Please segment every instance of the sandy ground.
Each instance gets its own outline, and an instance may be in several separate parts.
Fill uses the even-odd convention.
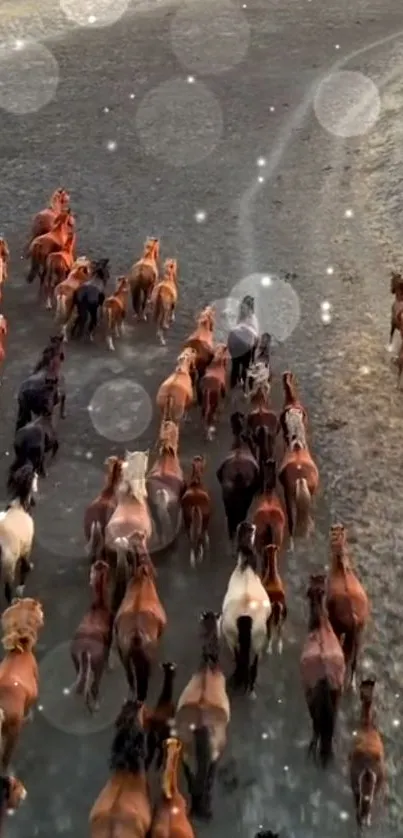
[[[396,838],[402,823],[399,728],[403,668],[399,650],[402,613],[399,592],[402,533],[400,496],[402,399],[385,351],[390,303],[387,259],[393,264],[398,221],[395,204],[400,178],[396,117],[400,104],[390,69],[399,62],[400,7],[396,0],[325,4],[309,0],[281,3],[257,1],[206,18],[222,39],[198,41],[200,18],[175,17],[175,5],[136,14],[134,7],[111,27],[65,31],[50,19],[34,32],[30,14],[16,16],[20,4],[11,4],[6,37],[59,35],[32,57],[35,70],[22,86],[20,58],[1,62],[2,129],[0,147],[3,162],[0,219],[13,253],[11,279],[3,302],[11,333],[0,393],[2,474],[8,466],[17,388],[52,330],[52,318],[37,306],[34,289],[26,287],[19,257],[31,216],[60,182],[69,188],[78,220],[81,252],[110,257],[116,275],[129,267],[147,234],[161,235],[164,256],[179,256],[182,290],[178,318],[166,349],[157,348],[149,328],[133,327],[113,357],[102,343],[67,347],[68,419],[61,425],[61,453],[42,489],[36,516],[35,570],[28,591],[44,600],[46,624],[39,648],[41,663],[41,704],[19,747],[14,766],[30,791],[24,807],[7,824],[7,836],[85,835],[89,808],[106,778],[112,724],[125,691],[119,670],[105,679],[103,708],[93,722],[64,690],[73,680],[67,645],[87,601],[87,567],[83,552],[82,511],[99,489],[106,455],[152,444],[158,422],[151,406],[158,384],[171,368],[176,352],[200,305],[249,292],[258,295],[262,324],[278,337],[273,359],[275,375],[290,366],[297,374],[310,417],[312,446],[323,477],[314,539],[283,559],[290,614],[283,658],[263,662],[257,703],[234,701],[229,743],[216,788],[214,821],[207,827],[197,825],[197,835],[219,838],[230,829],[234,836],[252,838],[260,824],[279,831],[284,838],[336,838],[355,834],[347,778],[347,754],[359,707],[351,696],[344,699],[335,764],[325,777],[305,761],[309,726],[299,679],[299,657],[306,624],[305,592],[308,573],[327,564],[327,531],[331,520],[343,519],[352,534],[355,559],[373,603],[373,617],[363,656],[364,672],[374,670],[379,680],[377,702],[388,755],[389,787],[386,809],[372,827],[375,838]],[[159,586],[170,620],[162,655],[178,662],[178,692],[197,662],[197,618],[202,608],[220,608],[231,566],[218,502],[211,533],[212,555],[196,573],[190,573],[186,544],[182,541],[159,562]],[[322,129],[311,108],[313,86],[335,63],[372,77],[381,93],[382,109],[377,124],[363,136],[345,141]],[[216,494],[214,473],[229,439],[225,424],[207,450],[198,420],[183,431],[182,450],[185,465],[196,452],[207,451],[210,485]],[[320,302],[332,303],[330,324],[321,323]],[[269,273],[279,278],[263,294],[259,278]],[[39,111],[35,106],[46,87],[49,103]],[[195,221],[198,211],[208,214],[202,224]],[[25,113],[10,114],[22,102]]]

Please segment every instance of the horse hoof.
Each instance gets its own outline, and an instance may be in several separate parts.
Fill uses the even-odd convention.
[[[190,553],[190,566],[194,569],[196,566],[196,558],[195,551],[192,549]]]
[[[290,552],[294,552],[294,540],[295,539],[291,538],[289,540],[289,546]]]
[[[249,697],[250,697],[250,700],[255,701],[256,701],[257,697],[256,691],[254,690],[252,690]]]
[[[24,597],[24,593],[25,587],[24,585],[21,585],[16,587],[15,591],[18,598],[22,598]]]
[[[280,654],[281,655],[283,651],[283,641],[280,639],[278,642],[278,654]]]
[[[272,644],[272,642],[270,642],[267,649],[267,653],[268,655],[272,655],[273,651]]]

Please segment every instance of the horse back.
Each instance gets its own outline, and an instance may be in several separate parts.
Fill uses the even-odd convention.
[[[177,706],[176,717],[177,723],[186,725],[186,720],[190,719],[189,724],[193,723],[198,726],[207,725],[211,722],[228,724],[230,717],[230,705],[226,690],[226,684],[224,675],[220,669],[214,671],[207,669],[194,674],[180,695]]]
[[[5,560],[8,549],[16,552],[16,559],[21,554],[26,554],[30,552],[34,535],[34,525],[33,518],[21,508],[17,508],[11,507],[7,512],[4,518],[0,522],[0,545],[2,549],[2,561]]]
[[[301,658],[301,667],[304,683],[307,688],[314,688],[319,679],[326,678],[333,689],[342,689],[345,676],[345,662],[343,652],[335,634],[329,625],[329,628],[323,627],[317,631],[311,632],[306,641]]]
[[[124,775],[112,776],[101,791],[91,810],[89,818],[91,830],[91,838],[143,838],[147,835],[151,825],[152,814],[145,779],[140,775],[129,775],[125,771]]]

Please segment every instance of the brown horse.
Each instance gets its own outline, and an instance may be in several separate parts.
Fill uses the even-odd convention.
[[[155,811],[150,834],[150,838],[196,838],[193,829],[187,815],[187,806],[185,798],[180,792],[178,786],[178,774],[182,745],[179,739],[171,737],[164,742],[165,758],[165,763],[162,781],[162,798]]]
[[[175,370],[161,385],[158,390],[156,398],[156,403],[161,413],[163,419],[171,420],[179,424],[182,420],[186,420],[187,414],[193,403],[193,390],[192,373],[195,367],[195,356],[194,352],[187,352],[179,356]]]
[[[117,279],[116,289],[113,295],[109,296],[103,304],[102,309],[106,324],[106,340],[108,348],[113,352],[115,348],[113,341],[113,336],[118,337],[123,337],[124,333],[124,323],[127,312],[128,298],[130,287],[128,279],[124,276]]]
[[[115,724],[115,734],[112,746],[110,762],[111,775],[100,793],[91,810],[89,818],[90,838],[106,838],[113,835],[120,838],[146,838],[151,826],[152,812],[147,778],[145,768],[145,735],[139,720],[139,703],[132,700],[125,702]]]
[[[0,318],[0,364],[3,362],[6,356],[5,345],[7,337],[8,331],[8,326],[6,318],[1,313]]]
[[[53,193],[50,199],[49,206],[37,213],[32,222],[31,233],[29,242],[27,246],[25,255],[28,254],[30,243],[36,238],[51,231],[54,225],[56,218],[63,212],[69,209],[70,201],[70,196],[64,189],[60,188]]]
[[[312,516],[312,500],[318,489],[319,483],[319,471],[306,445],[298,438],[294,438],[282,461],[279,473],[279,480],[283,488],[286,509],[291,551],[294,547],[293,536],[307,537],[311,535],[314,530],[314,522]]]
[[[27,797],[27,791],[20,780],[10,775],[0,776],[0,836],[3,836],[3,831],[5,816],[6,814],[11,815],[18,809],[20,805]]]
[[[214,351],[214,355],[204,374],[199,383],[199,388],[201,396],[201,407],[202,417],[205,427],[207,441],[212,441],[216,432],[215,423],[226,396],[227,390],[227,375],[230,356],[226,344],[218,344]]]
[[[0,237],[0,302],[2,301],[3,291],[3,287],[8,278],[8,272],[10,259],[10,255],[8,245],[6,241],[3,237]]]
[[[185,486],[185,490],[181,498],[181,502],[184,524],[190,543],[190,561],[191,567],[195,567],[197,562],[201,562],[204,557],[204,552],[209,549],[209,539],[208,530],[211,516],[212,504],[209,493],[203,482],[203,477],[206,463],[204,457],[198,455],[193,458],[191,475]]]
[[[386,776],[386,768],[383,741],[375,722],[373,708],[373,695],[375,683],[375,678],[362,680],[360,690],[361,712],[360,723],[352,744],[352,748],[349,756],[350,768],[350,779],[355,805],[357,827],[361,831],[362,826],[371,826],[372,808],[376,796],[385,790]]]
[[[158,280],[159,272],[159,259],[160,243],[158,238],[148,238],[145,243],[142,258],[132,266],[128,277],[130,288],[134,315],[139,319],[146,320],[147,316],[146,312],[153,289]]]
[[[97,561],[91,566],[90,577],[90,586],[92,590],[92,601],[89,609],[82,619],[76,631],[70,647],[71,655],[77,676],[75,687],[76,693],[84,696],[86,706],[91,713],[99,709],[99,703],[98,699],[101,680],[108,661],[112,641],[113,621],[113,616],[109,603],[109,587],[110,567],[105,561]]]
[[[33,650],[37,642],[38,634],[44,623],[43,608],[37,600],[25,598],[15,600],[13,604],[3,612],[1,620],[3,633],[2,641],[6,654],[0,664],[0,741],[1,761],[3,770],[7,771],[24,723],[31,714],[38,697],[39,687],[39,669]]]
[[[294,375],[290,370],[283,373],[282,380],[284,395],[284,400],[283,409],[280,415],[280,424],[286,446],[289,447],[292,440],[295,435],[302,440],[304,445],[306,444],[305,435],[308,424],[308,417],[305,409],[299,400],[296,388],[296,380]]]
[[[157,446],[157,458],[147,475],[147,484],[148,500],[153,516],[161,549],[173,541],[179,528],[181,507],[180,501],[184,488],[184,477],[178,454],[179,438],[178,426],[173,421],[163,421],[160,428]]]
[[[115,630],[116,646],[125,671],[130,691],[142,702],[146,701],[152,664],[161,638],[167,624],[167,616],[159,598],[156,586],[156,571],[149,556],[144,533],[135,533],[133,539],[131,558],[132,568],[132,577],[127,586],[125,594],[115,618]]]
[[[196,320],[196,328],[183,344],[184,349],[192,349],[196,352],[195,365],[195,369],[196,377],[200,380],[203,376],[208,365],[212,361],[214,354],[214,336],[215,314],[212,306],[207,306],[198,316]]]
[[[218,616],[210,611],[201,614],[201,660],[198,668],[182,692],[178,701],[176,715],[176,732],[183,744],[183,757],[184,769],[191,801],[191,813],[200,818],[209,819],[212,815],[212,790],[218,762],[225,748],[227,737],[227,729],[230,719],[230,705],[226,689],[225,677],[219,663]]]
[[[327,606],[329,617],[332,627],[342,646],[346,662],[347,680],[346,686],[355,689],[357,661],[362,641],[362,635],[369,618],[370,609],[368,597],[353,569],[349,558],[346,533],[344,526],[340,524],[331,526],[330,535],[331,562],[327,586]]]
[[[270,406],[270,390],[269,373],[264,367],[264,375],[253,377],[252,383],[248,398],[250,405],[247,417],[247,429],[255,445],[260,466],[268,459],[273,459],[275,455],[275,444],[280,425],[279,420],[277,415]]]
[[[272,608],[270,616],[267,621],[267,628],[269,643],[267,651],[272,653],[273,637],[274,632],[276,632],[278,653],[281,654],[283,649],[283,630],[287,615],[287,609],[284,585],[278,569],[278,548],[276,544],[270,544],[265,547],[263,551],[262,572],[262,584],[269,597]]]
[[[31,284],[38,274],[42,283],[45,275],[47,260],[50,253],[63,250],[75,226],[74,218],[69,210],[65,210],[57,216],[51,231],[35,238],[30,245],[29,249],[29,253],[31,260],[31,265],[30,270],[27,276],[27,282]]]
[[[67,240],[62,250],[50,253],[46,261],[46,271],[40,286],[40,290],[41,294],[45,294],[46,300],[46,307],[49,311],[52,307],[54,292],[57,285],[66,280],[75,262],[76,236],[74,229],[71,229]]]
[[[163,760],[163,744],[170,734],[174,719],[175,711],[175,704],[173,698],[173,691],[176,669],[175,663],[165,662],[161,665],[163,670],[163,682],[161,691],[155,707],[151,712],[147,707],[143,708],[143,726],[147,733],[147,751],[146,768],[148,769],[153,762],[155,755],[157,755],[156,765],[158,769],[161,769]]]
[[[282,505],[276,492],[276,465],[275,461],[271,459],[266,461],[263,465],[263,477],[262,494],[259,495],[253,505],[250,515],[252,521],[256,526],[256,547],[258,552],[262,554],[263,548],[269,544],[275,544],[280,551],[283,545],[285,529],[285,516]]]
[[[75,261],[67,278],[56,286],[54,295],[56,304],[55,319],[63,322],[64,324],[62,328],[65,339],[67,338],[68,322],[72,313],[74,292],[91,277],[92,263],[86,256],[81,256]]]
[[[123,576],[128,571],[127,556],[134,533],[142,533],[148,542],[152,534],[152,521],[147,500],[146,474],[148,467],[149,451],[143,452],[127,452],[122,465],[122,475],[116,491],[117,497],[116,507],[105,528],[105,547],[117,553],[119,575]]]
[[[156,284],[152,292],[150,300],[150,306],[152,314],[157,330],[157,337],[162,345],[166,345],[166,333],[174,321],[175,317],[175,313],[178,297],[177,261],[173,259],[167,259],[164,264],[164,273],[161,281]]]
[[[337,716],[344,685],[346,668],[342,649],[329,620],[325,606],[325,577],[320,575],[310,577],[310,585],[307,593],[310,609],[308,635],[303,648],[300,665],[303,684],[307,703],[312,722],[312,738],[308,752],[315,758],[319,757],[322,766],[326,767],[333,755],[333,741]]]
[[[254,453],[253,444],[245,431],[245,418],[243,414],[237,412],[231,415],[230,420],[233,439],[231,450],[218,469],[216,475],[221,486],[222,496],[227,523],[229,537],[232,541],[239,524],[246,519],[253,499],[260,486],[260,479],[259,466]]]
[[[116,456],[109,456],[105,462],[107,467],[105,485],[101,492],[87,507],[84,514],[84,531],[87,542],[86,551],[89,556],[92,556],[93,548],[93,542],[95,533],[99,526],[102,536],[104,537],[106,526],[117,505],[117,499],[116,494],[118,485],[122,477],[122,473],[123,459]]]

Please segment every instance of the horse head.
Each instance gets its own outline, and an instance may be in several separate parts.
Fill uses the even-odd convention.
[[[6,810],[8,814],[13,814],[18,807],[27,797],[27,790],[19,779],[11,775],[0,776],[0,814]]]
[[[38,476],[31,463],[26,464],[10,474],[7,486],[10,496],[14,499],[18,500],[21,506],[25,509],[31,507],[35,503],[34,499],[38,492]]]
[[[8,246],[6,240],[2,237],[0,237],[0,255],[3,260],[7,262],[9,261],[10,255]]]
[[[251,315],[254,314],[255,308],[255,302],[254,298],[250,295],[246,295],[241,302],[239,307],[238,316],[238,322],[244,320]]]
[[[130,495],[140,503],[144,503],[147,496],[146,479],[146,474],[148,469],[149,453],[149,449],[143,452],[139,451],[135,452],[126,451],[126,455],[122,465],[122,475],[119,487],[119,493]]]
[[[325,596],[326,583],[326,579],[325,575],[321,574],[315,574],[310,576],[309,585],[307,591],[307,597],[310,602],[317,602],[322,604]]]
[[[143,257],[141,258],[151,260],[157,262],[159,258],[159,252],[160,244],[158,238],[149,237],[144,244]]]
[[[256,572],[256,566],[257,568],[255,545],[256,533],[257,529],[256,525],[247,521],[243,521],[238,526],[236,532],[236,545],[237,565],[240,569],[244,569],[249,566]]]
[[[185,371],[190,374],[195,370],[196,366],[197,354],[195,350],[191,348],[186,348],[177,356],[177,363],[175,371],[179,372]]]
[[[339,524],[333,524],[330,529],[330,547],[334,568],[337,569],[341,567],[345,569],[349,566],[348,556],[346,551],[347,545],[347,538],[344,525],[337,523]]]
[[[166,259],[164,263],[163,276],[164,280],[168,281],[177,282],[177,259]]]
[[[285,398],[286,402],[293,402],[297,400],[296,383],[296,379],[294,374],[290,371],[285,371],[282,375],[282,381],[284,393]]]
[[[216,345],[214,352],[213,360],[212,361],[212,365],[224,366],[226,368],[230,360],[230,354],[227,345],[223,343]]]
[[[196,322],[198,328],[202,328],[206,329],[211,332],[213,332],[215,321],[215,314],[213,306],[206,306],[203,310],[198,317]]]
[[[110,575],[110,567],[108,563],[102,560],[98,560],[91,566],[90,573],[90,578],[89,583],[91,588],[94,590],[99,587],[103,587],[108,580]]]
[[[105,489],[112,490],[116,488],[122,475],[122,468],[124,460],[122,458],[115,456],[110,456],[105,460],[105,464],[107,468],[106,477],[106,482]]]
[[[391,272],[391,285],[390,290],[392,294],[396,294],[399,290],[403,283],[403,277],[401,272],[395,270]]]
[[[58,188],[52,195],[50,201],[50,206],[54,211],[58,212],[66,210],[69,208],[70,200],[70,195],[66,190],[62,188]]]
[[[192,468],[190,480],[191,483],[200,483],[202,479],[205,470],[206,462],[205,458],[201,455],[197,455],[193,457],[191,467]]]
[[[128,294],[130,286],[129,280],[126,276],[122,276],[117,278],[116,282],[115,293],[114,291],[115,296],[123,296]]]
[[[94,260],[91,264],[91,274],[94,279],[99,279],[105,286],[110,278],[110,273],[109,264],[110,260],[107,258],[101,258],[103,259]]]

